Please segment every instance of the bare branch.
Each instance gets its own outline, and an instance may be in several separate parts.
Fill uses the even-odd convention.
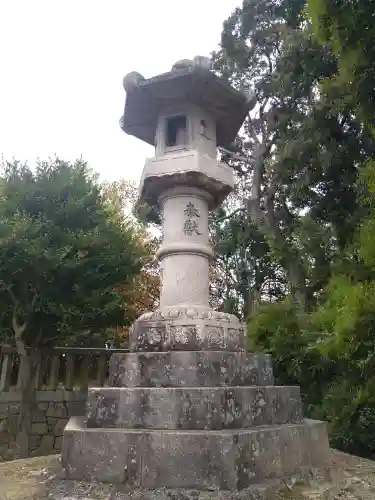
[[[251,192],[251,202],[254,206],[254,202],[257,207],[257,211],[261,211],[260,210],[261,187],[265,168],[265,162],[266,158],[270,152],[271,146],[263,143],[258,145],[258,150],[256,156],[256,160],[254,163],[254,168],[252,181]],[[255,206],[252,207],[255,208]]]
[[[26,347],[24,341],[22,340],[22,336],[26,328],[27,324],[25,321],[23,324],[18,323],[16,310],[14,307],[12,318],[12,325],[14,333],[16,346],[17,347],[17,351],[20,356],[25,356],[26,354]]]
[[[269,73],[272,74],[273,72],[273,67],[271,58],[269,53],[266,53],[265,56],[267,60],[268,64]]]
[[[270,98],[271,97],[266,97],[263,102],[260,106],[259,112],[260,124],[262,132],[262,139],[265,143],[266,139],[266,133],[265,124],[264,113],[265,109],[269,102]]]
[[[252,119],[249,114],[248,119],[249,123],[247,129],[247,130],[249,134],[256,144],[260,144],[260,140],[258,136],[256,135],[255,130],[254,124]]]
[[[274,201],[277,189],[276,178],[275,172],[271,175],[271,179],[269,185],[265,191],[265,205],[267,210],[267,214],[269,218],[273,222],[275,222],[274,211]]]
[[[240,212],[244,212],[246,209],[244,207],[240,207],[232,212],[228,215],[222,217],[215,220],[213,221],[216,222],[221,222],[223,221],[231,218],[236,214]]]
[[[15,311],[14,310],[12,317],[12,325],[14,332],[16,340],[21,339],[22,336],[26,328],[27,324],[27,323],[24,322],[23,324],[19,323],[17,319],[17,315]]]

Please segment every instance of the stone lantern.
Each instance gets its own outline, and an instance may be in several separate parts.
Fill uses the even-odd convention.
[[[177,62],[170,72],[148,79],[134,72],[123,78],[127,96],[121,127],[124,131],[155,147],[155,156],[146,161],[139,188],[138,212],[151,221],[157,215],[162,222],[162,243],[157,255],[160,262],[161,276],[160,306],[157,310],[143,314],[134,324],[130,333],[130,353],[116,353],[111,358],[109,387],[89,388],[86,417],[70,419],[64,434],[62,460],[68,478],[120,483],[142,489],[229,490],[233,492],[266,484],[270,480],[309,473],[315,468],[322,467],[329,454],[325,423],[303,420],[299,387],[274,387],[271,360],[267,355],[246,352],[245,327],[234,315],[213,311],[209,305],[209,265],[213,255],[208,236],[209,211],[217,208],[234,187],[233,173],[229,167],[217,161],[217,146],[230,147],[252,106],[251,99],[215,75],[204,57]]]

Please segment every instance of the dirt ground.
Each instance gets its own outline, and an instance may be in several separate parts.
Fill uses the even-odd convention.
[[[50,456],[33,458],[24,460],[17,460],[0,463],[0,500],[38,500],[43,499],[48,492],[49,487],[56,474],[61,468],[58,456],[52,455]]]
[[[109,486],[91,484],[67,482],[61,479],[61,467],[58,456],[49,456],[23,460],[0,463],[0,500],[94,500],[104,500],[126,498]],[[375,462],[370,461],[351,456],[338,452],[334,452],[332,464],[337,475],[335,483],[312,482],[308,485],[304,484],[287,484],[277,496],[272,495],[272,500],[375,500]]]

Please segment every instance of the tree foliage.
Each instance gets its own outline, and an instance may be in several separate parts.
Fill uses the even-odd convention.
[[[347,102],[351,102],[354,108],[360,112],[361,116],[373,129],[375,125],[375,90],[374,86],[375,76],[374,59],[375,61],[374,28],[375,6],[373,0],[309,0],[309,10],[316,34],[321,43],[330,43],[334,52],[338,56],[339,70],[335,78],[330,82]]]
[[[256,309],[264,296],[273,301],[284,296],[286,285],[285,274],[279,264],[272,257],[270,248],[264,236],[248,218],[247,214],[242,210],[235,212],[230,206],[231,200],[228,200],[215,215],[211,223],[212,238],[216,256],[214,269],[211,279],[211,294],[213,306],[219,309],[245,318]]]
[[[125,313],[125,320],[122,324],[111,330],[111,344],[121,347],[127,347],[129,327],[140,315],[157,307],[159,299],[160,285],[160,277],[158,265],[156,258],[156,252],[160,243],[160,237],[154,236],[152,232],[139,221],[133,214],[133,208],[137,198],[137,190],[135,184],[124,179],[109,183],[104,183],[103,188],[105,200],[115,211],[120,220],[125,218],[129,222],[131,222],[133,228],[137,230],[137,234],[143,250],[143,264],[141,270],[131,280],[125,281],[115,288],[121,297]]]
[[[2,329],[16,345],[24,369],[21,388],[22,395],[18,439],[18,456],[27,456],[35,385],[36,369],[40,360],[40,347],[69,344],[91,346],[98,344],[104,346],[107,338],[106,330],[127,322],[125,304],[119,288],[130,282],[139,274],[147,255],[137,227],[120,213],[117,206],[105,199],[102,188],[86,164],[81,159],[72,164],[57,159],[47,162],[39,162],[34,170],[19,162],[5,163],[1,178],[0,193],[0,296],[2,315]]]
[[[296,301],[305,308],[309,308],[330,276],[330,260],[345,247],[355,230],[357,207],[355,187],[358,166],[373,148],[373,141],[349,107],[339,109],[319,91],[320,80],[334,75],[337,70],[337,60],[328,47],[322,47],[312,36],[310,23],[303,19],[303,2],[289,1],[277,2],[247,0],[225,21],[219,50],[213,54],[216,71],[237,87],[246,89],[253,94],[253,107],[233,148],[238,156],[222,155],[234,169],[238,178],[237,203],[244,211],[250,224],[256,227],[265,239],[275,260],[282,268],[287,280],[288,287]]]
[[[225,290],[221,302],[240,312],[247,319],[250,348],[267,350],[273,356],[277,382],[301,385],[305,408],[309,415],[329,421],[332,444],[344,450],[375,457],[374,440],[375,432],[374,377],[375,245],[374,241],[375,217],[374,115],[375,61],[372,21],[375,7],[370,1],[310,0],[308,11],[304,1],[294,0],[245,0],[224,23],[220,47],[213,55],[216,71],[237,87],[253,93],[253,107],[233,147],[234,154],[222,153],[222,159],[230,164],[236,172],[237,186],[235,194],[214,217],[213,232],[217,255],[216,289]]]
[[[0,242],[2,297],[4,305],[11,311],[14,334],[22,330],[21,340],[28,346],[46,346],[56,343],[57,339],[88,330],[94,335],[108,326],[122,324],[125,318],[121,297],[116,291],[116,286],[131,280],[140,270],[144,256],[144,250],[132,225],[125,220],[117,217],[113,208],[105,203],[100,187],[84,162],[78,161],[73,165],[58,160],[51,162],[40,162],[34,172],[29,168],[16,162],[6,164],[2,181],[0,207]],[[86,345],[90,345],[91,339],[87,334]]]
[[[129,321],[115,330],[114,340],[116,345],[121,346],[126,346],[128,341],[129,325],[145,312],[154,310],[158,306],[160,290],[160,276],[158,266],[156,259],[156,252],[160,244],[160,238],[152,237],[146,233],[144,236],[144,246],[147,252],[147,257],[141,271],[132,280],[125,282],[121,285],[117,289],[120,294],[124,304],[127,318],[131,318],[131,322]]]

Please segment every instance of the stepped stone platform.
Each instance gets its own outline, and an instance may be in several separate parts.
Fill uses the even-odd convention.
[[[323,466],[330,454],[324,423],[303,419],[299,387],[273,386],[272,364],[268,355],[247,353],[244,347],[244,338],[228,344],[227,350],[213,350],[215,342],[207,342],[204,350],[169,350],[171,344],[164,339],[172,332],[176,343],[176,329],[181,328],[186,334],[177,338],[181,344],[193,346],[199,330],[209,330],[226,339],[228,330],[237,329],[244,336],[243,326],[235,318],[222,315],[214,318],[208,317],[193,326],[184,322],[182,313],[178,317],[161,320],[152,315],[137,321],[131,334],[132,346],[137,351],[126,354],[114,354],[110,364],[110,387],[89,389],[86,417],[72,418],[65,429],[62,454],[62,463],[68,479],[93,480],[147,489],[174,488],[205,490],[241,490],[282,477],[301,475]],[[156,351],[138,350],[151,345],[151,334],[156,331],[160,333],[153,345]]]
[[[274,381],[270,357],[266,355],[248,354],[244,352],[204,351],[172,351],[168,352],[148,352],[132,353],[125,355],[112,355],[110,363],[110,386],[119,387],[163,387],[196,386],[208,387],[223,386],[257,386],[272,385]]]
[[[64,441],[63,462],[68,478],[114,483],[125,483],[130,486],[148,489],[161,488],[178,488],[206,490],[240,490],[272,479],[289,475],[306,474],[307,469],[319,468],[329,454],[328,446],[324,447],[325,427],[321,422],[307,421],[295,424],[264,426],[249,429],[203,430],[162,430],[110,428],[90,429],[86,427],[83,420],[74,417],[67,426]]]

